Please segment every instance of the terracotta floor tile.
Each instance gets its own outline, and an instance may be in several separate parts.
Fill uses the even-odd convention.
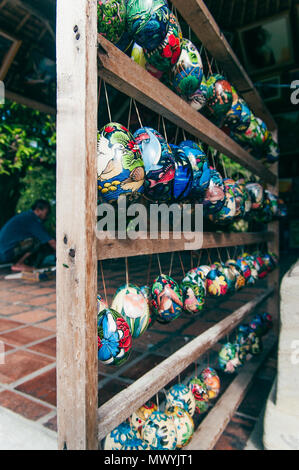
[[[24,313],[21,313],[17,315],[10,316],[10,319],[15,319],[27,324],[28,323],[34,323],[43,320],[47,319],[52,316],[53,316],[53,314],[45,310],[38,309],[34,309]]]
[[[56,331],[56,318],[51,318],[53,319],[43,322],[42,321],[39,325],[39,327],[47,329],[54,332]],[[52,317],[52,314],[51,315]]]
[[[13,352],[5,356],[5,364],[0,365],[0,383],[9,384],[18,380],[34,372],[47,366],[53,362],[52,360],[31,352],[22,350]]]
[[[135,364],[133,366],[122,373],[120,373],[120,375],[127,378],[132,380],[136,380],[142,376],[144,374],[155,367],[155,366],[165,359],[163,358],[165,357],[154,354],[150,354]]]
[[[56,338],[52,338],[48,340],[47,340],[37,344],[37,345],[30,347],[29,350],[35,351],[40,353],[55,357],[56,357]]]
[[[54,406],[56,406],[56,369],[54,368],[30,380],[19,385],[16,389],[41,400]]]
[[[45,427],[53,431],[57,432],[57,416],[55,416],[52,418],[47,422],[43,424]]]
[[[28,326],[9,333],[5,333],[0,335],[0,339],[12,345],[18,346],[22,346],[47,337],[51,335],[50,331],[32,326]]]
[[[39,297],[34,297],[30,299],[29,304],[29,305],[34,306],[46,306],[52,303],[48,296],[37,296]]]
[[[1,318],[0,321],[0,331],[1,333],[8,330],[22,326],[23,326],[23,323],[15,321],[12,321],[12,317],[11,317],[8,319],[10,320]]]
[[[142,352],[147,351],[152,348],[156,346],[157,343],[159,343],[164,340],[167,336],[163,334],[156,333],[151,330],[147,330],[141,337],[134,339],[134,349]]]
[[[253,429],[255,425],[255,421],[247,419],[240,417],[234,416],[230,422],[227,426],[224,432],[216,444],[213,450],[243,450]]]
[[[103,388],[100,388],[98,394],[98,406],[102,405],[118,393],[129,386],[127,383],[117,379],[112,379],[112,380],[106,383]]]
[[[27,306],[20,304],[22,305],[16,305],[12,304],[8,305],[0,304],[0,315],[7,316],[13,315],[24,312],[28,311],[30,308],[26,305]]]
[[[0,301],[9,303],[22,302],[26,301],[30,299],[30,294],[23,293],[11,291],[7,291],[5,292],[1,292],[0,295]]]
[[[19,414],[28,419],[35,421],[49,413],[51,409],[47,407],[22,396],[11,391],[8,390],[0,392],[0,406],[7,408],[14,412]]]
[[[204,321],[204,318],[197,319],[199,320],[194,319],[194,322],[181,332],[182,335],[188,335],[197,336],[201,334],[209,328],[211,327],[211,324],[207,322]]]
[[[54,303],[52,303],[45,305],[46,308],[54,312],[56,311],[56,302]]]

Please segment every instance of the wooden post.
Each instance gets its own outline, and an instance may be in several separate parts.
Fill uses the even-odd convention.
[[[96,0],[57,0],[57,78],[58,82],[57,101],[57,396],[58,430],[58,448],[76,450],[97,449],[97,392],[98,388],[96,312],[97,274],[96,239],[95,233],[96,219],[97,172],[96,167],[97,107],[97,19]]]

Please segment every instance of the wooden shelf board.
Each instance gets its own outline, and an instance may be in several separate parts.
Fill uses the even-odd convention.
[[[175,240],[172,238],[165,240],[160,236],[158,240],[143,239],[135,240],[125,239],[127,240],[97,240],[97,255],[99,260],[129,257],[153,254],[154,253],[164,253],[188,250],[187,245],[194,234],[191,233],[180,240]],[[252,233],[204,233],[202,240],[197,247],[193,247],[192,250],[200,249],[228,247],[255,244],[274,240],[274,232],[254,232]]]
[[[203,0],[188,0],[188,3],[184,0],[172,0],[172,2],[187,23],[204,46],[223,68],[228,78],[245,100],[256,116],[260,117],[267,125],[270,131],[274,131],[277,127],[273,118],[244,68],[243,67],[208,9]]]
[[[274,289],[270,287],[261,294],[235,311],[230,315],[221,321],[217,323],[148,372],[128,387],[116,395],[98,409],[98,438],[100,442],[106,435],[130,416],[133,412],[141,406],[203,354],[240,324],[244,318],[273,293]]]
[[[203,141],[249,170],[267,183],[275,185],[277,177],[260,162],[242,148],[221,130],[194,109],[186,102],[135,62],[102,36],[98,35],[98,43],[99,49],[98,53],[99,75],[108,83],[123,93],[135,99],[144,105],[172,122],[176,125]]]
[[[269,333],[263,341],[263,352],[259,355],[251,358],[239,372],[237,376],[233,381],[225,392],[215,405],[209,412],[198,428],[195,432],[189,445],[184,448],[184,450],[212,450],[228,424],[236,410],[241,403],[257,371],[267,357],[277,341],[277,337],[272,333]]]

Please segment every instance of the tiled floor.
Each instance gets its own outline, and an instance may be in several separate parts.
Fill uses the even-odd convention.
[[[19,280],[4,280],[5,271],[0,271],[0,339],[5,345],[5,364],[0,365],[0,406],[7,408],[47,428],[56,431],[56,336],[55,282],[31,283]],[[182,346],[226,316],[259,293],[262,283],[252,288],[246,288],[241,292],[220,302],[212,299],[208,300],[204,315],[197,320],[186,315],[169,325],[161,325],[157,323],[140,338],[134,341],[131,357],[122,367],[112,369],[99,364],[99,405],[104,403]],[[243,402],[216,445],[215,449],[233,450],[244,449],[258,417],[264,405],[272,384],[276,369],[275,350],[255,379]],[[117,287],[125,282],[125,268],[118,263],[112,261],[103,263],[109,303]],[[130,259],[129,266],[130,283],[147,284],[147,258],[141,258],[136,262]],[[216,366],[215,358],[221,344],[217,344],[210,353],[203,356],[198,363],[198,369],[207,365]],[[234,378],[220,373],[223,393]],[[182,277],[180,264],[174,262],[172,276],[178,280]],[[183,380],[194,373],[196,367],[192,365],[176,380]],[[167,259],[161,256],[161,264],[168,273]],[[152,280],[157,270],[153,263],[150,279]],[[99,276],[99,291],[103,292],[101,276]],[[160,399],[164,397],[162,392]]]

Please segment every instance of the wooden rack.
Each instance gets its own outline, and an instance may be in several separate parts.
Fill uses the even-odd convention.
[[[186,131],[222,152],[258,176],[277,193],[277,166],[269,170],[170,90],[132,61],[108,41],[97,35],[96,0],[57,0],[57,69],[58,83],[57,106],[57,378],[58,444],[60,449],[98,449],[98,441],[167,383],[242,321],[257,305],[266,300],[273,315],[278,319],[278,269],[269,276],[268,288],[261,294],[206,331],[98,409],[98,381],[96,301],[97,289],[97,260],[184,250],[184,240],[138,240],[133,243],[128,240],[96,240],[97,171],[96,167],[97,123],[97,83],[99,75],[111,85],[155,111]],[[196,0],[186,2],[174,0],[173,3],[211,54],[229,69],[229,77],[246,99],[255,113],[267,122],[275,132],[275,125],[242,67],[226,42],[202,1]],[[270,249],[278,253],[278,224],[274,221],[264,233],[230,234],[204,233],[203,248],[249,245],[267,241]],[[222,428],[234,410],[254,374],[255,366],[250,366],[246,373],[246,379],[236,378],[243,383],[238,396],[222,418]]]

